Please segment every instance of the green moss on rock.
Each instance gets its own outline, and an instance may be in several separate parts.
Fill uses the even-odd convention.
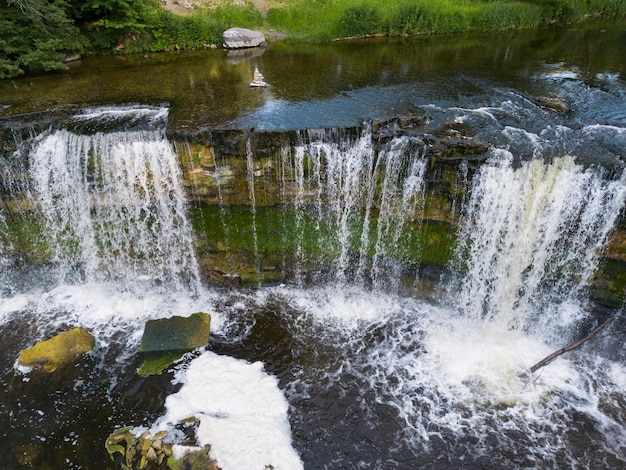
[[[145,376],[160,373],[163,369],[177,360],[185,353],[208,344],[210,331],[210,315],[203,312],[197,312],[188,317],[174,316],[170,318],[154,320],[150,320],[146,323],[139,350],[141,356],[144,361],[138,371],[140,375]]]
[[[19,354],[18,365],[36,369],[40,369],[46,372],[53,372],[62,364],[74,361],[79,355],[93,350],[95,343],[95,338],[82,327],[78,327],[49,339],[36,344],[32,347],[24,350]]]

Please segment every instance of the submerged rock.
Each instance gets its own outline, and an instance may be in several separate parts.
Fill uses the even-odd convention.
[[[95,345],[95,338],[82,327],[78,327],[49,339],[38,343],[32,347],[24,350],[19,354],[18,365],[36,369],[40,369],[46,372],[53,372],[62,364],[74,361],[76,357],[93,349]]]
[[[223,47],[229,49],[249,48],[261,46],[265,43],[265,38],[262,32],[243,28],[231,28],[223,32],[222,36],[223,40]]]
[[[203,312],[197,312],[188,317],[174,316],[170,318],[146,321],[139,352],[144,361],[137,373],[143,376],[158,374],[165,368],[179,359],[185,353],[208,344],[210,332],[210,315]]]
[[[563,112],[567,110],[567,106],[561,99],[550,97],[540,96],[535,98],[535,102],[538,106],[557,112]]]

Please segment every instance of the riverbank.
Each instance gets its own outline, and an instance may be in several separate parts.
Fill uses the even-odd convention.
[[[548,24],[578,22],[593,17],[616,17],[626,15],[626,3],[610,0],[529,0],[518,2],[495,0],[480,1],[448,0],[436,2],[425,0],[393,0],[384,4],[371,0],[335,0],[331,2],[321,2],[301,0],[167,0],[164,9],[182,17],[195,17],[211,16],[227,9],[245,9],[254,11],[248,17],[254,25],[263,30],[271,37],[279,30],[288,41],[309,41],[313,42],[369,36],[389,36],[394,37],[472,32],[502,31],[532,28]],[[257,12],[264,19],[259,23]]]
[[[164,4],[151,0],[142,0],[122,9],[111,0],[98,7],[86,3],[75,8],[43,2],[12,2],[0,7],[0,44],[4,44],[0,64],[0,79],[13,78],[24,74],[63,70],[68,68],[67,62],[84,56],[190,50],[222,46],[222,32],[233,26],[263,30],[270,40],[278,38],[288,41],[318,42],[357,37],[382,36],[398,37],[473,32],[488,32],[529,29],[548,24],[579,22],[589,18],[613,18],[626,16],[626,3],[615,0],[529,0],[514,2],[499,0],[476,1],[458,0],[433,1],[423,0],[393,0],[382,6],[374,0],[339,0],[320,2],[301,0],[250,0],[169,0]]]

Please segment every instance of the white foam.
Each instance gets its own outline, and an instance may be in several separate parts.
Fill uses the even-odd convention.
[[[194,415],[200,422],[197,432],[198,446],[211,445],[211,455],[223,470],[264,470],[268,468],[294,470],[304,468],[301,460],[291,445],[290,428],[287,415],[289,406],[278,386],[278,380],[263,371],[263,364],[259,362],[250,363],[207,351],[190,363],[187,369],[179,373],[177,379],[184,383],[180,391],[166,398],[167,413],[155,425],[155,430],[167,429],[169,424],[173,424]]]
[[[308,319],[301,324],[301,334],[315,342],[316,361],[307,365],[290,386],[289,397],[306,399],[333,383],[338,383],[348,377],[362,381],[364,391],[375,391],[376,402],[391,406],[404,426],[398,445],[428,451],[435,439],[449,440],[450,444],[474,442],[475,446],[467,455],[477,455],[483,450],[489,453],[496,441],[502,448],[527,448],[527,459],[539,465],[555,466],[577,458],[568,448],[567,430],[576,426],[575,419],[583,419],[597,424],[597,430],[621,437],[614,396],[626,379],[626,372],[622,366],[614,363],[595,364],[584,354],[566,354],[531,375],[530,368],[557,348],[520,329],[510,329],[506,323],[459,316],[455,311],[413,299],[357,289],[349,290],[333,288],[301,290],[284,287],[270,289],[271,295],[256,297],[259,305],[265,300],[289,304]],[[580,306],[565,303],[561,315],[565,323],[577,322],[581,313]],[[619,455],[618,439],[614,436],[601,442],[609,454]],[[375,414],[376,403],[360,402]]]
[[[134,105],[128,105],[124,106],[118,106],[108,107],[104,106],[92,108],[86,108],[80,113],[71,118],[76,121],[94,121],[111,120],[123,118],[130,118],[135,121],[146,119],[154,123],[159,122],[166,123],[169,115],[169,108],[165,107],[158,107]]]

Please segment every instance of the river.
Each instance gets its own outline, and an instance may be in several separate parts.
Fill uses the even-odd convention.
[[[626,195],[626,25],[592,23],[504,34],[394,39],[379,38],[311,45],[274,43],[264,50],[234,53],[220,50],[84,59],[66,72],[0,82],[2,136],[0,252],[0,465],[5,468],[76,469],[114,468],[103,445],[108,435],[120,427],[175,433],[176,422],[192,415],[198,420],[197,445],[208,444],[222,469],[335,469],[622,468],[625,464],[626,366],[620,333],[593,341],[531,374],[530,367],[548,354],[583,336],[602,320],[617,316],[609,331],[620,331],[626,267],[622,246]],[[160,376],[140,377],[138,349],[146,320],[202,311],[212,315],[212,337],[206,349],[196,350]],[[53,375],[16,366],[20,350],[79,324],[96,336],[96,350]],[[224,142],[209,164],[181,169],[180,157],[204,139],[245,131],[239,155],[226,155]],[[435,153],[444,139],[482,144],[475,153]],[[291,137],[259,150],[252,135],[280,135],[283,130]],[[264,74],[268,88],[249,88],[255,66]],[[189,174],[206,176],[211,186],[189,185]],[[217,271],[239,281],[228,285],[211,278]],[[409,116],[408,128],[389,118]],[[605,277],[611,288],[597,287]]]

